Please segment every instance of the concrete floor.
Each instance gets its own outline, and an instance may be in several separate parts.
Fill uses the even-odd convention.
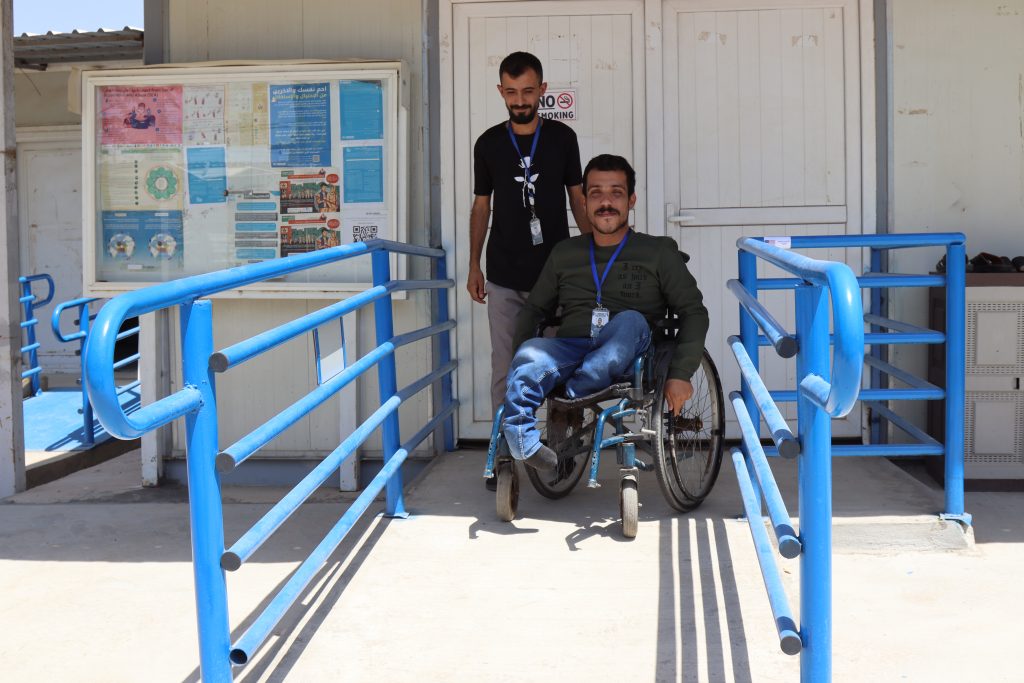
[[[479,479],[484,453],[464,450],[439,458],[408,494],[409,520],[368,519],[350,535],[250,665],[235,674],[241,681],[616,681],[796,681],[800,659],[780,653],[747,526],[736,518],[740,508],[734,476],[726,463],[715,491],[695,514],[671,515],[651,475],[641,475],[641,522],[637,540],[620,537],[614,479],[598,491],[581,488],[564,501],[546,501],[526,486],[515,522],[501,524]],[[198,681],[186,494],[181,488],[141,489],[137,451],[6,500],[0,507],[0,663],[3,681]],[[1020,606],[1024,605],[1024,493],[971,493],[967,499],[976,527],[969,535],[937,520],[942,491],[882,459],[835,460],[834,681],[1019,681]],[[340,514],[349,495],[323,492],[304,508],[239,571],[228,575],[232,622],[236,638]],[[228,540],[235,538],[282,493],[265,489],[228,489],[224,497]],[[775,470],[794,513],[795,467],[775,460]],[[779,560],[795,610],[799,561]]]

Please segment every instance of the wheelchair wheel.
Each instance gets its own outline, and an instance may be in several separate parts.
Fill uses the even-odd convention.
[[[506,460],[498,463],[496,475],[497,479],[496,510],[498,516],[501,521],[509,522],[513,520],[517,514],[519,494],[519,487],[518,474],[514,462]]]
[[[721,463],[724,433],[724,403],[719,376],[711,358],[705,349],[699,368],[691,379],[694,392],[679,416],[673,416],[664,395],[664,378],[659,381],[652,410],[655,432],[655,468],[658,481],[668,503],[677,511],[684,512],[697,508],[709,493],[717,478]]]
[[[639,510],[638,489],[637,482],[633,479],[622,479],[620,486],[619,500],[620,516],[622,523],[622,532],[624,537],[631,539],[636,537],[638,528],[638,514]]]
[[[588,422],[585,418],[585,409],[564,410],[554,407],[548,402],[545,419],[537,418],[542,441],[560,456],[560,478],[552,485],[550,473],[539,473],[531,467],[526,467],[526,473],[532,485],[539,494],[550,499],[559,499],[568,495],[575,487],[588,469],[590,449],[595,422],[592,417]]]

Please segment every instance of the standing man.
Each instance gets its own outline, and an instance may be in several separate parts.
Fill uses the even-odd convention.
[[[574,130],[556,120],[542,120],[538,112],[541,97],[546,91],[541,62],[532,54],[514,51],[500,63],[498,89],[509,112],[509,120],[489,128],[477,139],[474,149],[474,198],[470,220],[470,268],[466,287],[475,303],[487,304],[491,347],[491,407],[494,412],[504,399],[508,368],[514,352],[513,339],[516,318],[555,244],[569,237],[565,198],[568,191],[570,208],[582,233],[592,231],[585,211],[578,143]],[[487,281],[480,265],[490,217],[491,236],[487,243]]]

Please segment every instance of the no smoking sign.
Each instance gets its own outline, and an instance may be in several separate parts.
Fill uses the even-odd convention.
[[[540,99],[539,115],[544,118],[566,121],[578,121],[577,97],[575,89],[549,89]]]

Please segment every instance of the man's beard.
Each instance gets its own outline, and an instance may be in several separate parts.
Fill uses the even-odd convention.
[[[598,223],[591,219],[591,224],[595,230],[603,234],[613,234],[626,227],[628,227],[628,214],[614,229],[610,230],[603,229]],[[598,219],[605,217],[605,215],[598,213],[594,217]],[[614,215],[618,215],[617,211]]]
[[[510,117],[511,123],[522,124],[527,124],[533,121],[537,113],[538,107],[531,107],[524,111],[514,111],[511,107],[507,107]]]

